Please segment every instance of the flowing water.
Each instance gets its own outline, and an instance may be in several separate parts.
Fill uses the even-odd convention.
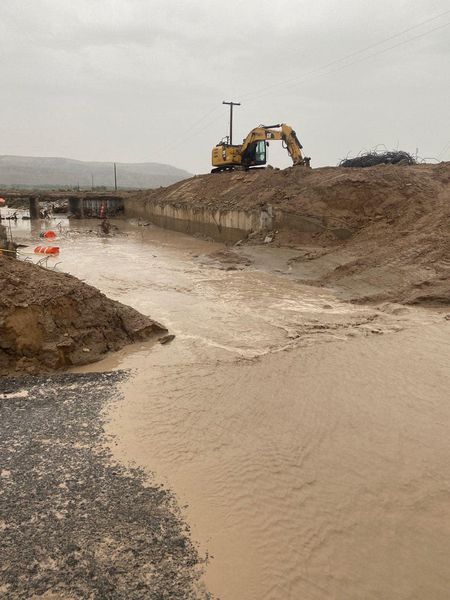
[[[133,373],[123,387],[123,400],[111,407],[108,426],[116,458],[137,463],[175,492],[201,552],[210,556],[204,579],[210,592],[223,600],[338,599],[448,599],[450,587],[450,441],[450,373],[449,360],[450,322],[437,312],[395,306],[357,307],[338,301],[332,291],[304,286],[288,274],[251,266],[233,271],[209,257],[220,245],[153,228],[119,223],[120,232],[112,238],[97,237],[93,221],[76,224],[78,231],[62,230],[61,256],[48,262],[93,284],[112,297],[130,305],[164,323],[177,338],[168,345],[146,343],[130,347],[89,368],[131,368]],[[261,249],[266,264],[279,261],[282,251]]]

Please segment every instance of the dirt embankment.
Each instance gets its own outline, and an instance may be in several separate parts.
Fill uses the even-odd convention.
[[[116,350],[133,341],[142,340],[166,331],[164,327],[129,307],[109,299],[97,289],[84,283],[72,276],[46,270],[33,264],[21,262],[0,256],[0,374],[47,372],[74,365],[86,364],[97,360],[108,351]]]
[[[266,203],[288,212],[303,214],[308,210],[317,215],[343,218],[347,224],[358,224],[371,214],[377,215],[382,204],[389,198],[391,204],[402,200],[430,196],[450,182],[450,162],[436,165],[392,166],[383,165],[367,168],[326,167],[314,169],[295,167],[280,170],[271,168],[213,174],[199,175],[167,187],[135,193],[132,197],[181,206],[186,205],[200,209],[206,206],[224,210],[240,209],[247,210],[257,208]]]
[[[148,202],[226,211],[236,209],[249,211],[271,206],[275,214],[273,244],[303,248],[306,252],[303,268],[299,269],[300,278],[318,284],[336,286],[347,291],[347,298],[354,300],[391,300],[403,302],[450,303],[450,162],[434,165],[398,166],[380,166],[368,168],[346,168],[330,167],[308,170],[296,167],[283,170],[269,169],[198,176],[167,188],[140,193],[135,197]],[[298,225],[298,217],[314,219],[319,229],[309,233]],[[334,233],[341,229],[349,234],[348,239],[340,239]]]

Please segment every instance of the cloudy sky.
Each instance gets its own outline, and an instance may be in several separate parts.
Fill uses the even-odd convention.
[[[256,125],[286,122],[295,128],[314,166],[335,164],[343,157],[380,144],[450,161],[450,3],[446,0],[235,0],[221,3],[201,0],[0,0],[0,42],[2,59],[0,63],[0,154],[67,157],[85,160],[115,160],[119,162],[163,162],[195,172],[209,171],[211,147],[228,133],[228,112],[221,100],[239,101],[243,104],[235,109],[235,143]],[[271,165],[287,166],[289,162],[283,150],[274,143],[269,147]]]

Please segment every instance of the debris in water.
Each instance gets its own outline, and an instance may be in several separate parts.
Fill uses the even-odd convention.
[[[55,232],[51,230],[46,230],[48,231],[41,232],[39,235],[39,237],[51,240],[54,240],[57,236]]]
[[[59,247],[55,246],[38,246],[34,249],[34,253],[43,254],[59,254]]]

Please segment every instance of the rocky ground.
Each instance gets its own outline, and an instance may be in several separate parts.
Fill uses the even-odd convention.
[[[163,326],[129,307],[109,299],[98,290],[67,274],[59,273],[28,263],[0,256],[0,374],[48,372],[75,365],[84,364],[98,360],[105,353],[119,349],[129,343],[166,333]]]
[[[128,600],[145,598],[150,600],[207,598],[198,586],[201,561],[189,538],[188,530],[180,518],[173,498],[169,492],[147,480],[141,471],[115,464],[102,442],[104,438],[102,410],[116,395],[116,385],[127,375],[122,372],[98,374],[65,374],[0,380],[0,451],[2,462],[0,471],[1,535],[0,596],[6,600],[40,598],[64,600],[93,599]]]

